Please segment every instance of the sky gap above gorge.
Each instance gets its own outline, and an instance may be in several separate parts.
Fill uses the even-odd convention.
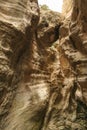
[[[54,11],[60,12],[61,13],[62,12],[62,8],[63,0],[38,0],[39,5],[43,5],[46,4],[49,8],[50,9]]]

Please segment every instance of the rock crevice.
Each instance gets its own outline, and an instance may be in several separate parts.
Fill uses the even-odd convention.
[[[37,0],[14,0],[14,3],[10,0],[5,1],[0,0],[0,63],[0,130],[87,130],[87,91],[86,87],[87,81],[87,32],[86,19],[87,13],[86,9],[87,5],[87,0],[71,0],[69,9],[68,7],[68,3],[66,7],[67,0],[65,0],[63,8],[63,14],[58,13],[52,11],[48,9],[46,10],[39,8]]]

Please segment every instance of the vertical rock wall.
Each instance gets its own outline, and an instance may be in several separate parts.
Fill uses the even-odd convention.
[[[87,114],[87,90],[86,86],[87,82],[87,50],[86,37],[87,33],[86,28],[86,13],[87,13],[86,9],[87,5],[87,1],[85,0],[76,0],[78,1],[73,0],[73,8],[72,12],[71,17],[70,19],[65,19],[62,26],[60,27],[60,31],[59,50],[60,60],[62,75],[64,80],[63,85],[63,89],[61,92],[61,93],[64,98],[60,100],[62,101],[61,102],[57,104],[59,104],[63,101],[63,105],[61,109],[62,111],[60,115],[60,119],[64,120],[64,128],[62,129],[68,129],[72,130],[73,129],[77,129],[86,130],[87,128],[87,120],[86,122]],[[61,106],[60,104],[59,106]]]
[[[73,0],[63,0],[63,3],[62,12],[65,17],[70,17],[72,12],[73,6]]]
[[[49,10],[45,10],[40,11],[41,17],[39,21],[39,10],[37,0],[14,0],[13,2],[10,0],[0,0],[0,130],[78,130],[87,130],[87,91],[86,87],[87,81],[87,31],[87,13],[86,9],[87,5],[87,0],[76,0],[70,1],[64,0],[63,10],[63,14],[66,19],[60,14]]]
[[[32,51],[35,48],[36,44],[35,31],[37,24],[39,20],[39,10],[38,5],[36,0],[31,0],[33,1],[27,0],[22,0],[24,1],[18,0],[13,1],[9,0],[5,1],[6,0],[0,0],[0,130],[11,130],[15,129],[20,130],[25,129],[27,130],[29,126],[30,126],[32,130],[33,125],[25,124],[25,120],[28,120],[28,116],[24,117],[26,114],[22,115],[24,109],[28,109],[29,101],[27,100],[33,100],[28,98],[30,98],[30,91],[31,91],[26,84],[27,84],[27,78],[30,82],[30,79],[28,75],[30,74],[33,68],[37,68],[38,64],[34,62],[37,56],[34,58],[33,53],[37,53]],[[34,82],[31,81],[32,85]],[[33,75],[32,73],[32,77],[33,79]],[[37,125],[34,127],[38,127]],[[32,109],[32,108],[33,107],[29,108]],[[37,107],[34,108],[37,109]],[[27,75],[26,77],[24,76]]]

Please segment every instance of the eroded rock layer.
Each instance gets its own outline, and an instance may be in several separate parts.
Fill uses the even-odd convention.
[[[63,15],[67,18],[71,16],[72,11],[73,7],[73,0],[63,0],[63,4],[62,11]]]
[[[14,0],[13,2],[10,0],[0,0],[0,130],[87,130],[87,74],[87,25],[87,13],[86,9],[87,5],[87,0],[75,0],[71,1],[70,9],[64,5],[65,15],[66,19],[59,13],[48,10],[41,9],[39,13],[38,0]],[[65,5],[68,1],[66,0]],[[40,20],[38,19],[40,15]]]

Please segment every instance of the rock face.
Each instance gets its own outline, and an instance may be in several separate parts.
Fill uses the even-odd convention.
[[[61,109],[59,109],[63,111],[59,114],[61,118],[58,119],[61,119],[62,117],[62,120],[65,124],[64,128],[72,130],[73,129],[86,130],[87,128],[87,119],[86,121],[87,115],[87,90],[86,86],[87,82],[87,50],[86,37],[87,33],[86,26],[86,15],[87,11],[86,10],[87,2],[86,0],[82,1],[83,0],[76,0],[78,1],[73,1],[73,8],[70,20],[69,19],[65,19],[65,20],[60,28],[60,33],[59,46],[60,63],[61,67],[62,75],[64,81],[62,82],[64,86],[60,93],[62,94],[63,98],[59,104],[57,105],[61,106]],[[62,107],[61,105],[61,103],[62,101],[63,105]]]
[[[59,37],[59,29],[62,23],[63,17],[60,13],[51,11],[52,10],[40,8],[40,19],[37,29],[37,37],[38,41],[42,46],[42,43],[45,48],[46,48],[50,46],[52,46],[52,45]]]
[[[13,2],[10,0],[0,0],[0,130],[87,130],[87,91],[86,87],[87,81],[87,27],[87,13],[86,9],[87,5],[87,0],[74,0],[70,2],[70,9],[68,6],[69,1],[65,0],[64,5],[64,11],[63,15],[65,15],[66,19],[60,14],[49,10],[45,10],[39,9],[37,0],[14,0]]]
[[[70,17],[72,12],[73,6],[73,0],[63,0],[63,4],[62,11],[63,15],[68,18],[69,17]]]
[[[27,81],[29,78],[29,83],[33,85],[34,87],[34,82],[32,82],[33,78],[33,72],[35,67],[35,72],[38,67],[38,65],[36,61],[34,63],[33,59],[34,61],[38,55],[34,55],[34,51],[36,54],[36,50],[35,52],[34,49],[36,45],[35,35],[35,31],[37,24],[39,20],[39,10],[37,2],[37,0],[17,0],[13,1],[9,0],[5,1],[6,0],[0,0],[0,130],[9,130],[18,129],[16,130],[33,129],[34,127],[38,127],[38,125],[34,126],[36,125],[33,122],[37,123],[37,120],[36,122],[31,119],[32,125],[28,124],[27,123],[29,119],[30,118],[33,118],[33,112],[31,113],[32,117],[28,117],[27,108],[31,112],[33,106],[33,102],[30,109],[28,106],[30,104],[29,102],[33,100],[30,92],[31,88],[28,88],[28,81]],[[34,111],[40,106],[35,107],[34,105],[35,110]],[[22,114],[24,110],[25,111],[26,111],[24,114]],[[26,123],[24,126],[25,121]],[[26,118],[23,117],[26,116]],[[42,96],[43,98],[43,93]]]

